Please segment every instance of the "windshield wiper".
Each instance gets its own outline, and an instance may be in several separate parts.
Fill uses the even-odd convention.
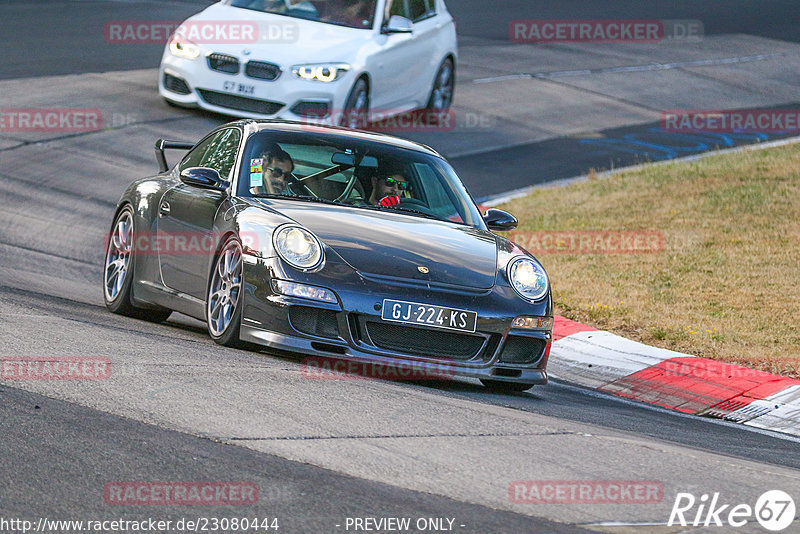
[[[308,195],[292,195],[270,194],[252,194],[251,197],[256,198],[262,198],[285,199],[296,200],[342,206],[346,205],[332,200],[331,200],[320,197],[316,197]]]
[[[447,220],[434,215],[407,207],[403,206],[396,205],[391,207],[381,206],[364,206],[363,208],[367,209],[371,209],[379,211],[393,211],[397,213],[407,213],[411,215],[418,215],[427,218],[439,221],[443,221]]]
[[[291,195],[269,194],[252,194],[251,198],[263,198],[286,199],[320,203],[344,207],[348,207],[378,211],[392,211],[396,213],[406,213],[413,216],[420,216],[439,221],[454,222],[437,216],[407,207],[394,206],[390,207],[380,206],[351,204],[343,203],[319,197],[315,197],[307,195]]]

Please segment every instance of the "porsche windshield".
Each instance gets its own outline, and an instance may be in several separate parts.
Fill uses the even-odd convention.
[[[349,206],[355,209],[392,210],[409,216],[424,217],[484,228],[483,221],[475,204],[449,164],[439,157],[382,143],[353,138],[340,135],[262,131],[251,135],[247,142],[239,179],[237,194],[244,197],[282,197],[305,201]]]
[[[372,27],[376,6],[376,0],[229,0],[228,4],[235,7],[298,18],[355,28],[367,29]]]

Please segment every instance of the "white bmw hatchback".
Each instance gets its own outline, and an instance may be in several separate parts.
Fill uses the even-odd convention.
[[[209,7],[180,25],[164,51],[159,74],[159,92],[169,103],[180,106],[197,107],[236,117],[284,119],[360,126],[365,119],[393,115],[419,109],[442,111],[449,109],[454,93],[457,46],[455,23],[442,0],[225,0]]]

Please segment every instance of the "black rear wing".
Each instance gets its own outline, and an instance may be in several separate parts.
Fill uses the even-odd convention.
[[[162,139],[157,139],[155,146],[155,151],[156,159],[159,165],[160,172],[164,172],[170,169],[169,168],[165,154],[165,149],[176,149],[187,150],[194,147],[195,143],[188,142],[174,141]]]

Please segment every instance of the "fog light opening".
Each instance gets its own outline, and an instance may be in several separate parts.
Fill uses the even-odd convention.
[[[512,323],[512,328],[549,331],[553,329],[553,317],[529,316],[517,316]]]
[[[313,119],[324,119],[330,117],[330,107],[328,102],[308,101],[299,101],[293,105],[290,111],[298,116]]]
[[[272,285],[273,291],[279,294],[323,302],[330,303],[337,303],[338,300],[335,294],[330,290],[318,287],[280,280],[272,279]]]

